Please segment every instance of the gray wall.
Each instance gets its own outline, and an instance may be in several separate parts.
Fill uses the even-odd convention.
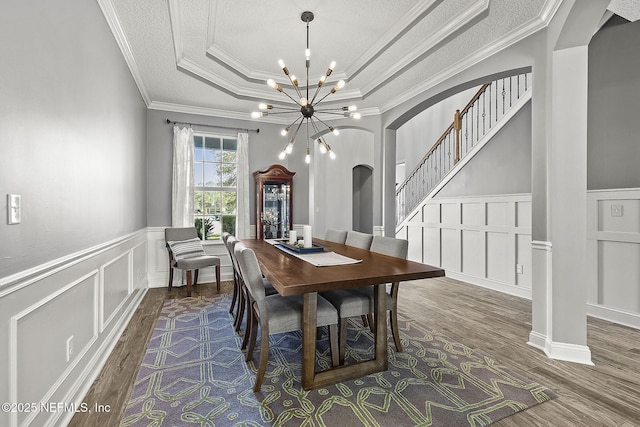
[[[530,102],[519,111],[471,161],[437,194],[435,198],[446,197],[531,193],[531,104]]]
[[[640,118],[638,102],[640,98],[640,21],[609,27],[605,27],[594,36],[589,45],[589,65],[588,150],[587,154],[588,170],[588,189],[616,189],[640,187],[640,174],[637,169],[640,162]]]
[[[58,2],[29,0],[4,2],[0,20],[0,55],[3,64],[0,82],[0,212],[0,278],[146,227],[146,156],[145,105],[111,32],[96,2],[77,0]],[[22,195],[22,224],[6,225],[6,194]]]
[[[249,131],[249,169],[251,174],[255,171],[264,169],[273,164],[281,164],[296,173],[293,182],[293,224],[307,224],[309,220],[309,189],[308,184],[309,168],[304,162],[304,140],[297,141],[293,153],[284,160],[279,160],[278,155],[286,144],[286,140],[279,134],[283,126],[248,120],[223,119],[190,114],[152,110],[147,111],[147,216],[148,226],[171,226],[171,195],[173,126],[166,123],[167,118],[174,121],[250,129],[260,129],[259,133]],[[237,131],[198,126],[193,126],[195,131],[202,131],[225,135],[236,135]],[[255,224],[255,191],[252,174],[250,178],[251,190],[250,200],[251,206],[251,224]]]

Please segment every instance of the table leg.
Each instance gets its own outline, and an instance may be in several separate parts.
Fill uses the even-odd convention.
[[[375,341],[375,359],[384,371],[388,369],[388,357],[387,334],[387,327],[386,286],[384,283],[379,285],[374,285],[374,305],[376,326]]]
[[[315,371],[316,338],[317,316],[317,292],[304,293],[303,312],[303,340],[302,375],[302,385],[305,390],[311,389],[314,383]]]

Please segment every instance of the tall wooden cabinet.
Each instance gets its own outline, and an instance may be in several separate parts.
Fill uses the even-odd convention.
[[[256,237],[264,239],[280,239],[287,238],[292,227],[292,185],[295,172],[291,172],[282,165],[274,164],[264,170],[253,172],[256,188]]]

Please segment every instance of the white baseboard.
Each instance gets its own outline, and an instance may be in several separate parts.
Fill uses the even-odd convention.
[[[588,346],[557,342],[552,341],[542,334],[532,331],[530,334],[528,344],[543,351],[548,357],[552,359],[594,366],[591,360],[591,353]]]
[[[531,289],[517,286],[492,280],[469,275],[462,273],[450,271],[446,271],[446,276],[458,280],[475,285],[489,289],[531,300],[532,296]]]
[[[590,316],[637,329],[640,329],[640,314],[626,311],[602,305],[587,303],[587,314]]]

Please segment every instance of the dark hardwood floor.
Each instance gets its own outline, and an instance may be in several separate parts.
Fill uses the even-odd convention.
[[[400,310],[422,320],[428,325],[516,370],[531,379],[549,387],[558,394],[559,398],[492,424],[498,427],[556,426],[640,426],[640,331],[635,329],[592,318],[588,318],[588,342],[595,366],[590,366],[548,359],[542,352],[526,344],[531,328],[531,306],[530,301],[446,278],[424,280],[402,284],[399,299]],[[169,293],[166,289],[150,289],[144,298],[97,379],[92,386],[84,400],[91,408],[94,404],[109,405],[110,412],[76,414],[69,426],[114,426],[118,425],[157,317],[164,300],[183,296],[184,288],[178,288]],[[193,295],[205,297],[217,293],[213,283],[195,286]],[[221,292],[231,292],[231,282],[224,282]]]

